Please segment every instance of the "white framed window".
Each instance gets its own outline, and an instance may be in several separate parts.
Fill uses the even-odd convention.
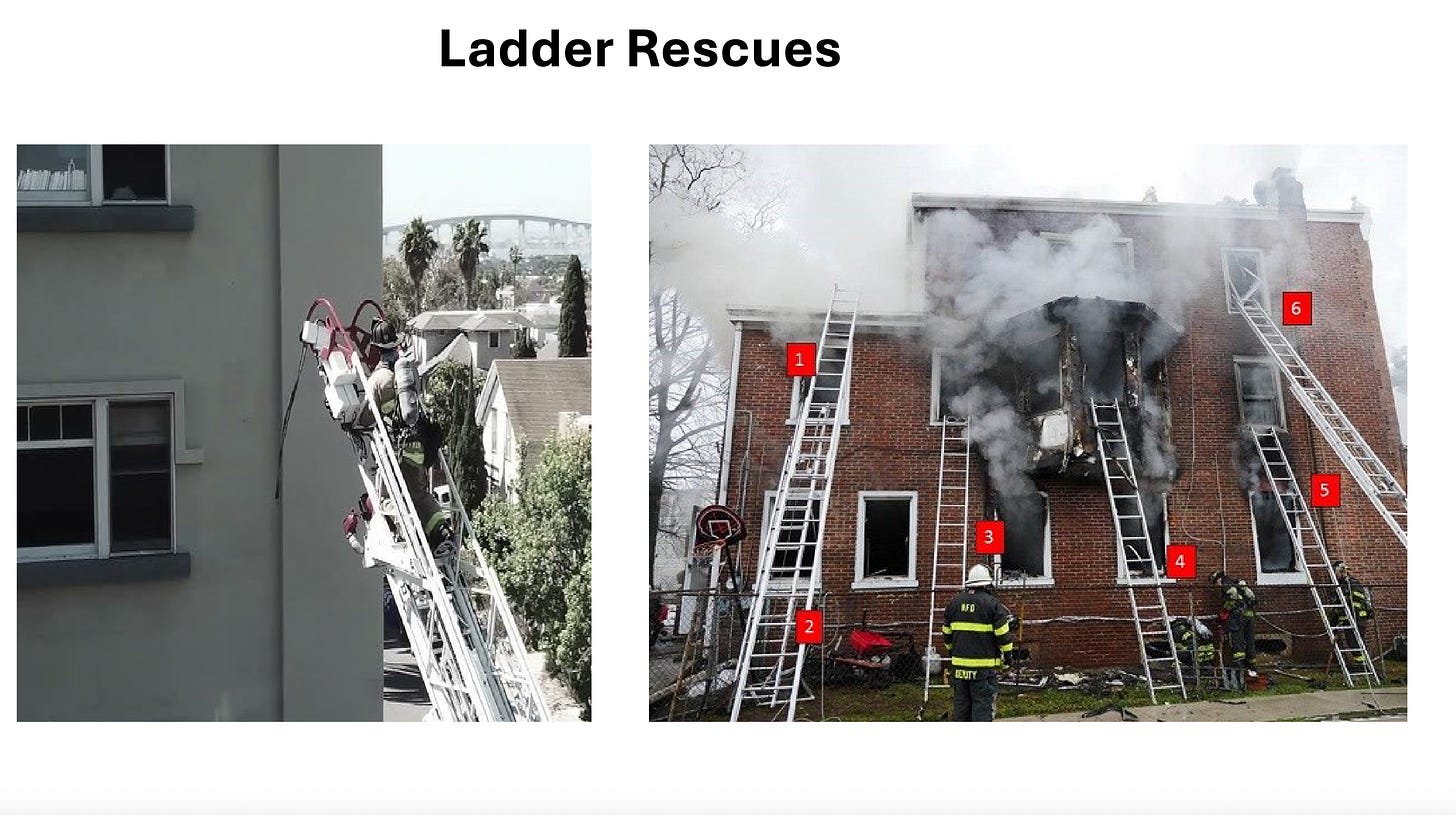
[[[170,201],[170,151],[168,145],[17,145],[17,204],[24,206],[87,206],[141,204],[164,204]]]
[[[1024,496],[997,495],[993,510],[993,518],[1005,521],[1005,553],[995,557],[999,583],[1029,586],[1053,585],[1051,550],[1051,523],[1048,494],[1035,491]]]
[[[1144,497],[1143,508],[1148,537],[1152,547],[1152,557],[1162,582],[1177,582],[1166,576],[1166,563],[1167,547],[1170,543],[1167,492]],[[1157,576],[1143,572],[1131,575],[1131,582],[1122,577],[1127,571],[1127,550],[1119,546],[1117,580],[1120,585],[1150,581]],[[1134,536],[1140,534],[1135,519],[1123,523],[1124,536]],[[1137,556],[1134,560],[1144,560],[1148,554],[1146,548],[1133,541],[1129,541],[1124,545],[1136,547]]]
[[[1285,413],[1280,384],[1280,374],[1272,359],[1265,357],[1246,357],[1236,356],[1234,360],[1236,392],[1238,398],[1240,422],[1256,429],[1286,429]]]
[[[1283,515],[1284,508],[1294,510],[1297,500],[1295,496],[1283,496],[1282,502],[1272,491],[1254,491],[1249,493],[1249,498],[1258,582],[1268,584],[1308,584],[1297,539],[1292,536]]]
[[[776,502],[777,491],[770,490],[764,492],[763,511],[761,518],[759,564],[763,563],[768,551],[772,516]],[[776,585],[790,583],[791,574],[785,570],[795,567],[793,552],[780,552],[772,565],[776,573],[770,582]],[[797,566],[798,577],[802,581],[807,581],[812,572],[814,554],[816,547],[811,545],[802,549]],[[780,541],[786,543],[794,541],[798,533],[790,530],[785,530],[780,532]],[[807,534],[810,539],[819,539],[818,523],[808,525]],[[820,500],[816,498],[813,502],[815,513],[822,516]],[[815,583],[815,589],[822,587],[822,567],[819,578]]]
[[[1226,306],[1230,315],[1239,313],[1234,304],[1234,291],[1243,297],[1255,292],[1263,308],[1267,311],[1269,307],[1269,293],[1264,272],[1262,251],[1256,248],[1244,247],[1224,247],[1221,251],[1225,288]]]
[[[23,399],[17,402],[17,560],[22,561],[105,558],[135,554],[175,551],[175,466],[174,393]]]
[[[858,513],[855,578],[851,588],[856,590],[898,588],[913,588],[919,586],[915,575],[918,494],[914,491],[861,491],[858,495]]]
[[[489,347],[493,349],[500,347],[500,331],[489,331]]]

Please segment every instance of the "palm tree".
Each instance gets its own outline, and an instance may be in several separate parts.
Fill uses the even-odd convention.
[[[476,274],[481,256],[489,254],[489,245],[485,242],[482,224],[473,218],[463,223],[456,224],[453,233],[453,248],[464,283],[466,298],[466,308],[474,311],[477,307],[477,279]]]
[[[518,273],[518,266],[524,256],[518,244],[512,244],[509,256],[511,267],[511,274],[509,284],[515,285]]]
[[[422,217],[418,216],[411,220],[403,235],[400,245],[400,253],[413,285],[413,311],[416,316],[422,309],[424,277],[431,261],[440,246],[429,227],[425,223]]]

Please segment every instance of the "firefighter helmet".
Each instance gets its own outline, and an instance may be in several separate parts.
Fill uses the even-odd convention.
[[[969,587],[988,586],[992,584],[992,577],[990,572],[984,564],[976,564],[968,571],[964,586]]]
[[[1222,571],[1216,571],[1210,576],[1209,581],[1211,583],[1217,583],[1221,581],[1221,579],[1225,577],[1225,573]]]
[[[1338,574],[1343,574],[1348,572],[1348,566],[1343,560],[1336,560],[1333,564],[1333,570]]]
[[[394,350],[397,346],[397,333],[395,327],[388,320],[376,318],[371,327],[370,344],[375,348],[381,350]]]

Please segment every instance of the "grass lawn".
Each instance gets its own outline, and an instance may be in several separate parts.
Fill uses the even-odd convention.
[[[915,721],[924,701],[923,680],[916,680],[877,686],[854,683],[826,686],[821,693],[816,687],[814,700],[799,700],[795,719],[803,721]],[[997,718],[1003,718],[1080,711],[1095,711],[1149,705],[1149,696],[1140,684],[1100,694],[1072,689],[1029,690],[1003,687],[997,702]],[[1259,667],[1270,680],[1269,688],[1245,692],[1189,688],[1189,701],[1231,699],[1303,693],[1323,689],[1340,689],[1346,687],[1339,673],[1327,674],[1322,669],[1292,668],[1288,671],[1313,680],[1308,682],[1274,673],[1268,665]],[[948,688],[932,688],[922,719],[929,721],[948,719],[951,708],[951,695]],[[746,707],[739,718],[745,721],[766,721],[784,718],[784,708]],[[1384,666],[1388,684],[1405,685],[1406,664],[1389,662]],[[1177,694],[1164,691],[1159,694],[1158,702],[1181,702]],[[728,710],[725,704],[719,711],[706,717],[710,720],[728,720]]]

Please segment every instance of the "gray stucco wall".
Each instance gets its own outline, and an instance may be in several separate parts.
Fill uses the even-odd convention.
[[[358,490],[346,441],[323,421],[315,377],[306,368],[287,445],[284,502],[273,498],[281,409],[296,366],[298,325],[311,297],[326,292],[351,303],[377,287],[381,172],[379,148],[172,147],[172,199],[195,208],[195,228],[185,233],[18,234],[18,380],[23,383],[182,379],[186,387],[185,446],[203,450],[203,462],[176,465],[176,544],[191,555],[191,575],[162,581],[18,590],[18,714],[21,719],[374,719],[380,716],[379,587],[339,539],[338,517]]]

